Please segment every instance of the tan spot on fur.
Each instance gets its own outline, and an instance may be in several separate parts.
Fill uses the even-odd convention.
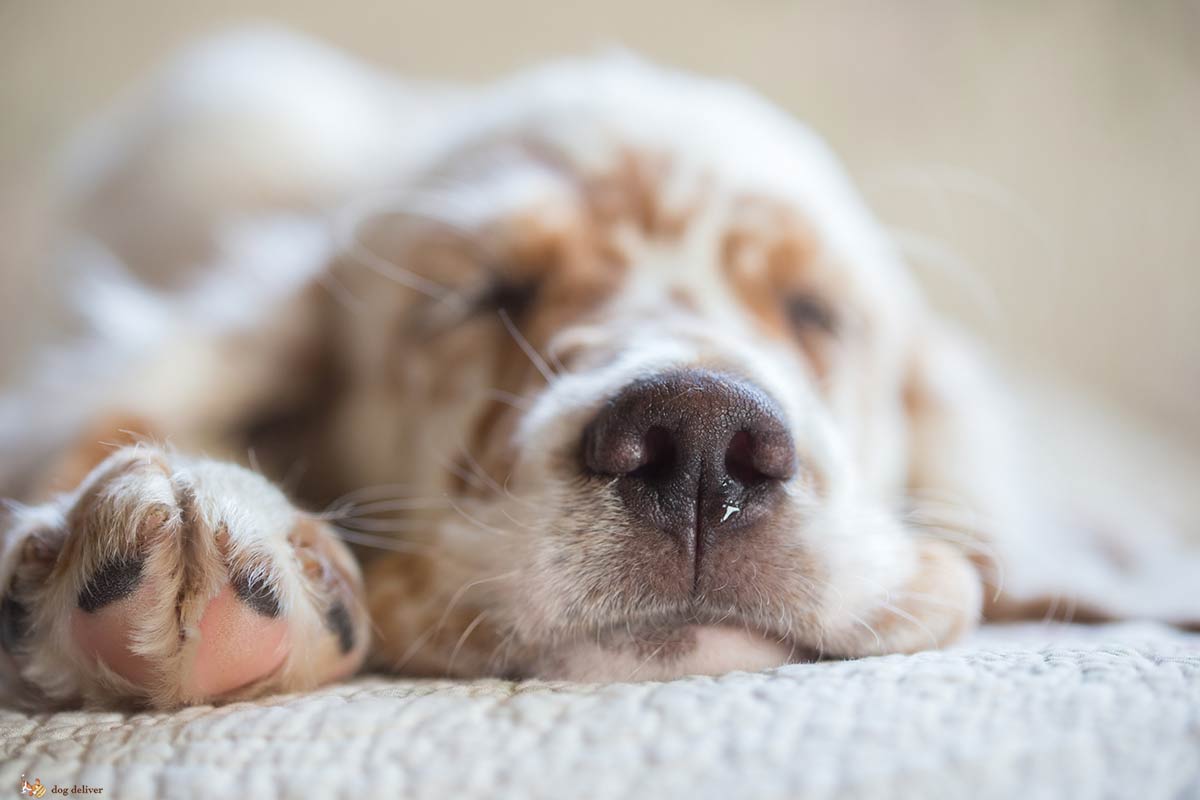
[[[310,575],[310,577],[319,577],[323,583],[339,590],[349,601],[360,591],[361,580],[356,562],[345,548],[337,546],[338,538],[326,525],[306,514],[299,514],[288,538],[297,555],[305,564],[306,571],[319,570],[321,575]],[[252,565],[247,563],[240,566],[249,569]]]
[[[672,303],[681,308],[690,312],[697,312],[699,309],[699,305],[695,295],[683,288],[677,286],[671,288],[669,292],[669,299]]]
[[[136,459],[119,459],[109,465],[86,486],[66,517],[66,526],[68,530],[84,532],[84,535],[72,538],[86,541],[89,537],[102,535],[101,531],[95,531],[97,518],[108,523],[112,518],[102,513],[102,503],[104,495],[114,481],[126,474],[150,464],[165,474],[170,474],[170,467],[157,456],[151,461]],[[135,537],[135,541],[147,541],[158,538],[160,529],[167,520],[169,513],[166,509],[151,509],[141,522],[142,527]]]
[[[672,171],[671,161],[665,154],[628,150],[620,155],[617,167],[608,173],[587,179],[585,193],[593,217],[600,226],[610,228],[620,224],[629,224],[650,238],[677,238],[682,235],[696,209],[696,204],[674,209],[666,203],[663,188]]]
[[[997,597],[992,591],[985,594],[984,617],[990,621],[1010,622],[1027,620],[1072,622],[1087,624],[1095,624],[1114,621],[1119,617],[1089,605],[1080,603],[1072,598],[1058,596],[1050,597],[1045,596],[1026,599],[1018,599],[1002,594]]]
[[[434,561],[421,556],[402,554],[381,559],[369,566],[367,582],[369,589],[368,606],[377,626],[372,658],[376,666],[413,675],[477,675],[490,670],[502,639],[495,625],[469,592],[448,594],[459,586],[459,579],[443,573]]]
[[[721,243],[721,264],[736,294],[767,330],[779,337],[791,335],[792,328],[780,298],[807,285],[816,247],[813,236],[801,223],[785,210],[765,200],[743,199],[741,221],[730,226]]]
[[[428,593],[434,581],[436,566],[430,558],[421,555],[404,553],[373,562],[368,572],[376,586],[385,587],[390,600],[400,596],[408,598],[420,597]],[[373,606],[378,599],[374,594],[371,601]]]
[[[720,261],[724,272],[737,297],[770,336],[797,341],[817,375],[826,375],[830,367],[829,333],[824,331],[798,329],[790,316],[788,299],[807,295],[823,303],[833,287],[820,286],[816,268],[819,248],[815,233],[791,211],[769,199],[749,197],[741,200],[734,222],[726,232],[721,242]]]

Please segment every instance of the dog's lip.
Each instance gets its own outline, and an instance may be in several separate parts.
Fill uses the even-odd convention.
[[[712,622],[689,619],[673,620],[660,619],[650,623],[608,626],[599,634],[579,640],[596,646],[602,651],[631,654],[640,661],[679,665],[680,674],[720,674],[732,670],[753,670],[790,664],[814,663],[820,660],[821,653],[793,636],[780,635],[767,628],[737,619],[729,618]]]
[[[769,641],[795,648],[798,652],[810,650],[798,641],[792,632],[765,625],[745,614],[726,611],[721,613],[691,610],[684,612],[643,615],[636,614],[593,627],[583,635],[595,642],[617,644],[631,642],[667,644],[684,639],[700,629],[727,629],[745,632]]]

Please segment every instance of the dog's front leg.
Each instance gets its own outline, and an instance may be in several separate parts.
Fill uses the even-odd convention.
[[[324,521],[295,509],[280,491],[259,475],[229,463],[189,457],[162,447],[139,443],[114,451],[71,489],[35,506],[15,506],[3,524],[0,557],[0,664],[10,694],[35,705],[146,706],[162,708],[239,699],[280,691],[301,690],[353,674],[364,659],[369,642],[360,571],[350,553]]]

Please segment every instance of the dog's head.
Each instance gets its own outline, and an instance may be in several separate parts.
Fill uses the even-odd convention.
[[[413,620],[407,641],[384,644],[383,653],[443,669],[589,677],[644,677],[769,665],[820,654],[850,655],[937,645],[969,623],[978,612],[978,587],[968,564],[947,547],[926,546],[905,522],[903,501],[912,484],[913,405],[922,402],[914,371],[929,321],[913,284],[819,141],[750,94],[618,62],[586,67],[554,67],[474,102],[457,134],[401,191],[363,202],[346,231],[346,257],[333,276],[351,296],[343,335],[352,345],[351,384],[335,434],[353,456],[360,483],[400,480],[408,489],[399,502],[413,555],[375,563],[372,581],[395,589],[372,594],[373,613],[401,618],[422,604],[435,612]]]

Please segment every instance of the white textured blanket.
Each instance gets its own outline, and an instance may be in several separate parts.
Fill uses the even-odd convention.
[[[418,682],[370,678],[316,692],[218,708],[202,707],[171,714],[67,713],[31,716],[0,710],[0,789],[17,797],[22,776],[49,786],[98,788],[109,798],[284,797],[304,798],[639,797],[665,798],[802,797],[1192,798],[1200,796],[1200,637],[1149,625],[1082,627],[1029,625],[986,629],[965,645],[950,651],[788,667],[763,673],[603,686],[548,684]]]

